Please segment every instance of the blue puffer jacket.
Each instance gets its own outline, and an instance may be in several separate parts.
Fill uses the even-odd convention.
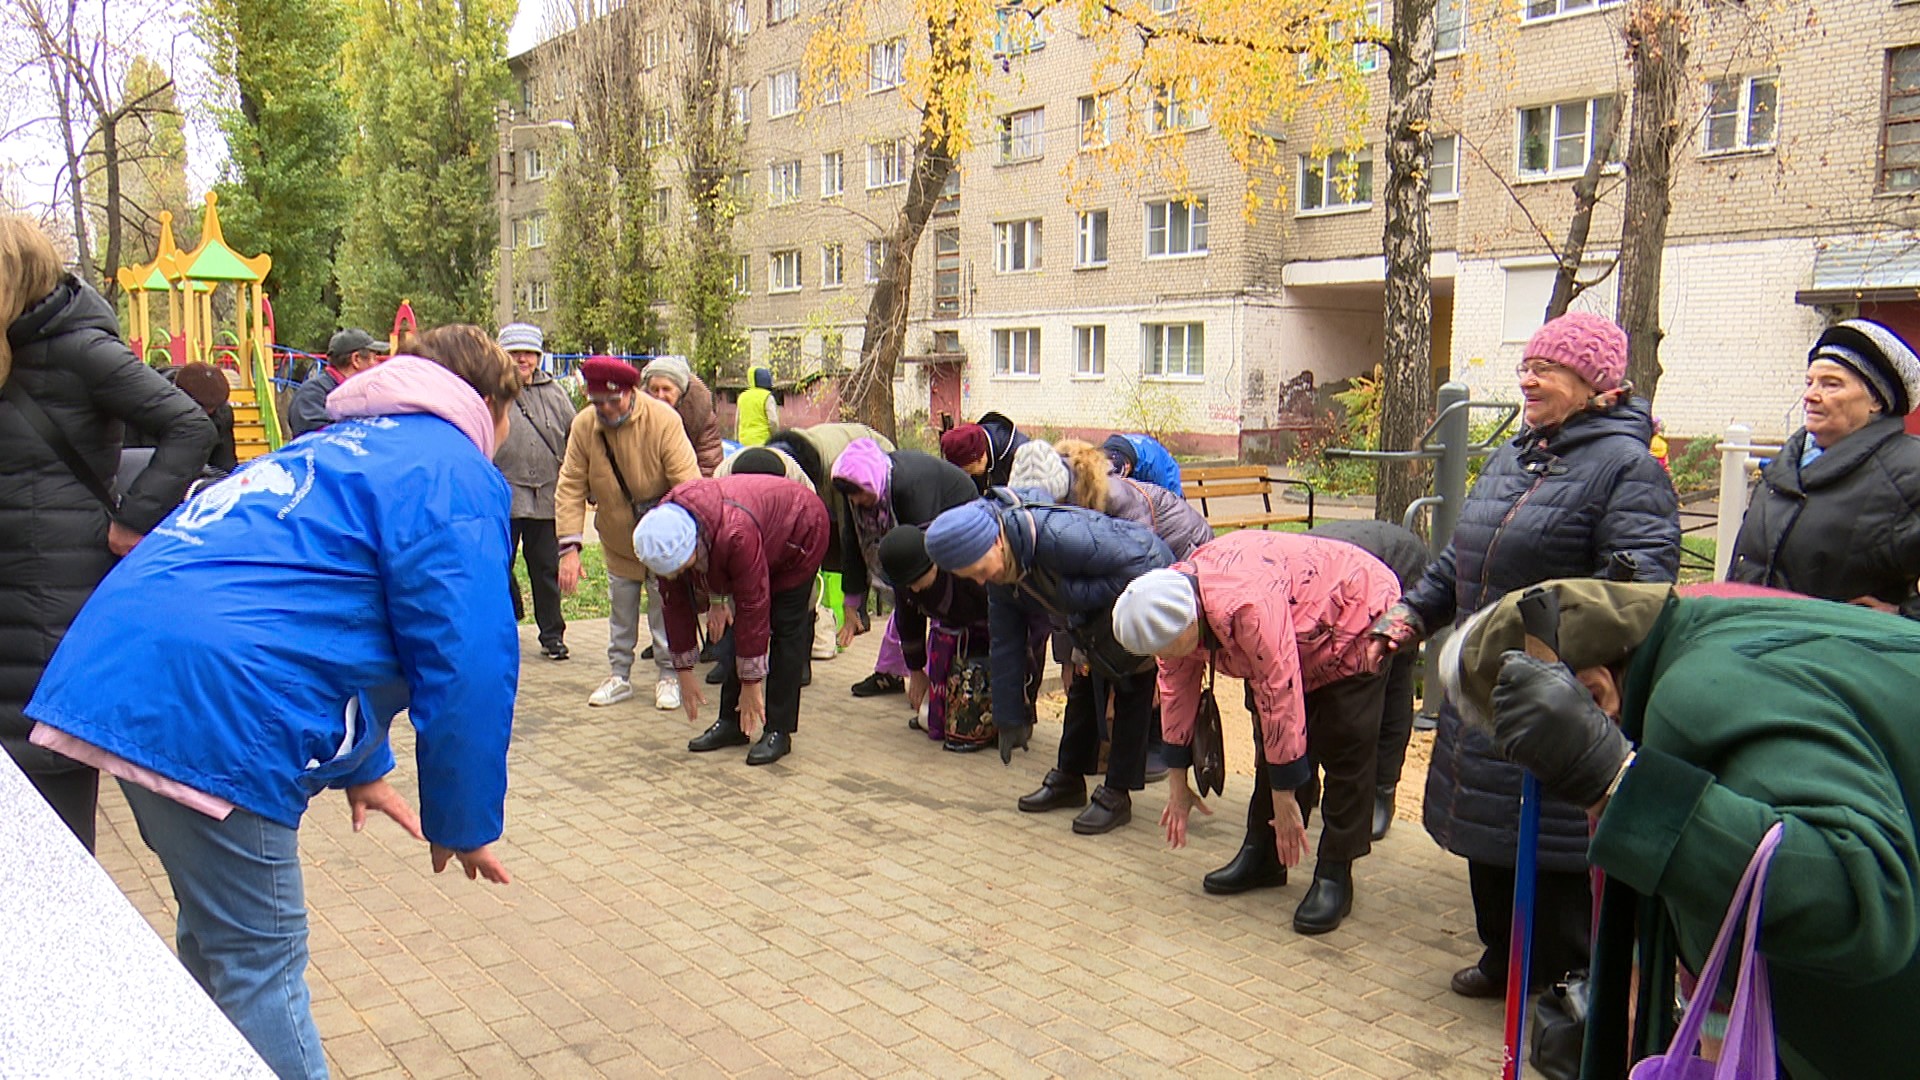
[[[1155,484],[1184,498],[1182,474],[1178,463],[1167,449],[1153,437],[1145,434],[1123,434],[1111,435],[1102,446],[1111,454],[1126,460],[1131,477],[1145,483]]]
[[[1467,499],[1449,547],[1404,597],[1429,630],[1472,614],[1512,590],[1559,577],[1609,576],[1610,563],[1631,559],[1633,580],[1672,582],[1677,577],[1679,534],[1676,499],[1669,477],[1647,449],[1653,430],[1647,403],[1636,399],[1604,413],[1580,413],[1547,437],[1526,431],[1492,455]],[[1443,708],[1425,793],[1424,824],[1436,841],[1450,852],[1485,863],[1512,867],[1516,852],[1521,769],[1499,757],[1484,734],[1466,727],[1450,707]],[[1548,798],[1542,817],[1541,866],[1551,871],[1574,872],[1586,867],[1587,828],[1584,811],[1569,804]],[[1623,576],[1625,561],[1616,564],[1610,576]]]
[[[1017,585],[990,585],[988,592],[994,717],[1033,719],[1024,691],[1030,660],[1027,645],[1037,624],[1048,621],[1077,636],[1093,625],[1110,621],[1113,603],[1130,582],[1141,575],[1173,564],[1173,553],[1150,529],[1079,507],[1011,505],[991,497],[987,501],[994,510],[1022,576]]]
[[[498,470],[457,427],[435,416],[420,414],[341,421],[254,462],[177,509],[108,576],[76,619],[26,710],[31,718],[289,828],[297,828],[310,799],[324,789],[374,781],[394,767],[387,728],[399,708],[412,710],[424,831],[432,842],[465,852],[500,838],[519,651],[507,588],[509,489]]]

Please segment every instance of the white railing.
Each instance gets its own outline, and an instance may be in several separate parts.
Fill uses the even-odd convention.
[[[1721,457],[1714,581],[1725,581],[1747,506],[1749,491],[1748,468],[1754,455],[1770,457],[1781,451],[1780,443],[1754,442],[1750,427],[1734,424],[1727,427],[1723,441],[1716,445]]]

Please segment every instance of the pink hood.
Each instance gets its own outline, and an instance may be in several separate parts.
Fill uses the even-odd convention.
[[[355,376],[327,395],[328,414],[334,419],[415,414],[434,415],[449,422],[469,438],[489,461],[495,452],[495,421],[483,398],[452,371],[429,359],[401,354]]]

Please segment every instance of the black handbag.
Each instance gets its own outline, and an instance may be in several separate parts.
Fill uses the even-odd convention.
[[[1547,1080],[1577,1080],[1580,1072],[1589,1007],[1588,972],[1578,969],[1535,997],[1529,1017],[1529,1058],[1532,1068]]]
[[[1191,743],[1192,769],[1197,790],[1202,797],[1223,793],[1226,770],[1222,722],[1214,688],[1214,664],[1209,650],[1207,684],[1200,696],[1196,712]]]

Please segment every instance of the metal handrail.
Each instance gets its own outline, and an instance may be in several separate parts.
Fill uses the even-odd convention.
[[[1470,454],[1484,452],[1492,448],[1519,413],[1521,407],[1511,402],[1462,400],[1443,407],[1417,441],[1421,449],[1402,451],[1387,451],[1340,447],[1329,448],[1323,451],[1325,457],[1356,458],[1371,460],[1419,460],[1439,457],[1446,447],[1430,442],[1446,420],[1456,411],[1470,411],[1474,408],[1498,408],[1505,412],[1498,424],[1485,440],[1468,444],[1465,449]]]

